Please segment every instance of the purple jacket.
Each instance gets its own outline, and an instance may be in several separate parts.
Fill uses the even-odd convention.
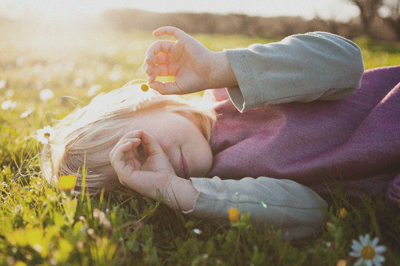
[[[352,196],[358,196],[364,194],[372,195],[384,191],[388,200],[400,204],[400,66],[372,69],[364,73],[360,89],[350,97],[334,101],[316,101],[308,103],[290,103],[271,105],[241,113],[234,107],[224,90],[214,90],[214,95],[218,102],[215,109],[219,115],[213,130],[211,147],[214,155],[214,164],[207,177],[217,176],[223,179],[240,179],[244,177],[253,177],[264,176],[280,179],[289,179],[305,185],[324,197],[338,185],[343,185],[345,192]]]

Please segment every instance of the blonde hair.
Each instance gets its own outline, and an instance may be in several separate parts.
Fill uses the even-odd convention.
[[[85,175],[85,188],[88,193],[95,194],[103,189],[107,192],[113,190],[120,185],[116,174],[111,175],[98,170],[99,167],[111,165],[108,157],[102,158],[94,156],[97,152],[114,147],[124,133],[118,128],[123,128],[135,114],[158,109],[179,113],[191,113],[197,116],[201,124],[201,129],[204,136],[209,142],[211,135],[211,131],[215,116],[214,110],[210,107],[193,103],[178,96],[162,95],[153,90],[146,92],[140,91],[140,84],[134,85],[128,84],[121,88],[105,94],[96,96],[88,105],[66,116],[55,128],[55,133],[50,144],[43,149],[42,156],[42,171],[46,179],[50,183],[58,181],[59,176],[68,175],[76,175],[77,181],[74,192],[80,193],[82,188],[83,175]]]

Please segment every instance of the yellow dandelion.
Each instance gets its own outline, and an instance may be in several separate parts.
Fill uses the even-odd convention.
[[[141,89],[143,92],[147,92],[149,90],[149,86],[148,85],[144,83],[144,84],[141,85]]]
[[[73,175],[68,175],[64,176],[61,176],[57,184],[59,188],[60,189],[65,191],[66,190],[70,190],[74,189],[76,182],[76,177]]]
[[[230,208],[228,211],[228,217],[231,222],[237,222],[239,219],[239,210],[236,208]]]
[[[336,216],[341,219],[343,219],[347,217],[348,213],[346,209],[345,208],[341,208],[341,209],[337,211]]]

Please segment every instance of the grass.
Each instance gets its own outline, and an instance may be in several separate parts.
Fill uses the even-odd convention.
[[[323,231],[306,240],[284,241],[279,238],[280,232],[268,228],[263,231],[256,231],[246,214],[242,214],[240,221],[227,227],[222,227],[210,221],[193,218],[171,210],[164,206],[158,201],[153,201],[127,190],[94,198],[86,196],[72,197],[47,185],[40,172],[38,154],[42,146],[31,137],[35,131],[60,119],[77,107],[89,102],[91,97],[86,94],[92,85],[102,85],[101,91],[109,91],[120,87],[133,78],[145,78],[141,66],[146,48],[155,40],[149,32],[120,33],[104,28],[89,31],[75,26],[74,30],[66,26],[54,27],[37,24],[0,25],[1,42],[0,47],[0,81],[5,80],[6,84],[0,91],[0,104],[6,101],[17,102],[16,108],[6,110],[0,109],[0,179],[1,184],[0,219],[0,265],[335,265],[340,259],[351,265],[357,260],[349,256],[353,239],[366,234],[380,238],[380,244],[387,247],[385,265],[400,265],[400,213],[398,207],[385,202],[383,195],[352,200],[339,190],[334,193],[329,200],[329,221]],[[358,39],[358,43],[363,51],[366,68],[393,65],[400,63],[400,46],[395,44],[379,44],[366,39]],[[197,38],[212,50],[247,46],[255,42],[266,43],[274,40],[263,38],[250,38],[243,36],[218,36],[198,35]],[[39,98],[40,90],[50,88],[55,94],[51,100],[44,101]],[[347,210],[347,215],[338,215],[341,209]],[[27,110],[32,110],[28,116],[20,117]]]

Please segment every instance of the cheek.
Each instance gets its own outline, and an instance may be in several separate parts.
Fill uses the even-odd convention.
[[[209,144],[204,137],[201,139],[196,141],[195,144],[187,148],[190,150],[191,158],[191,176],[204,177],[210,170],[212,166],[213,161],[213,157],[210,145]]]

